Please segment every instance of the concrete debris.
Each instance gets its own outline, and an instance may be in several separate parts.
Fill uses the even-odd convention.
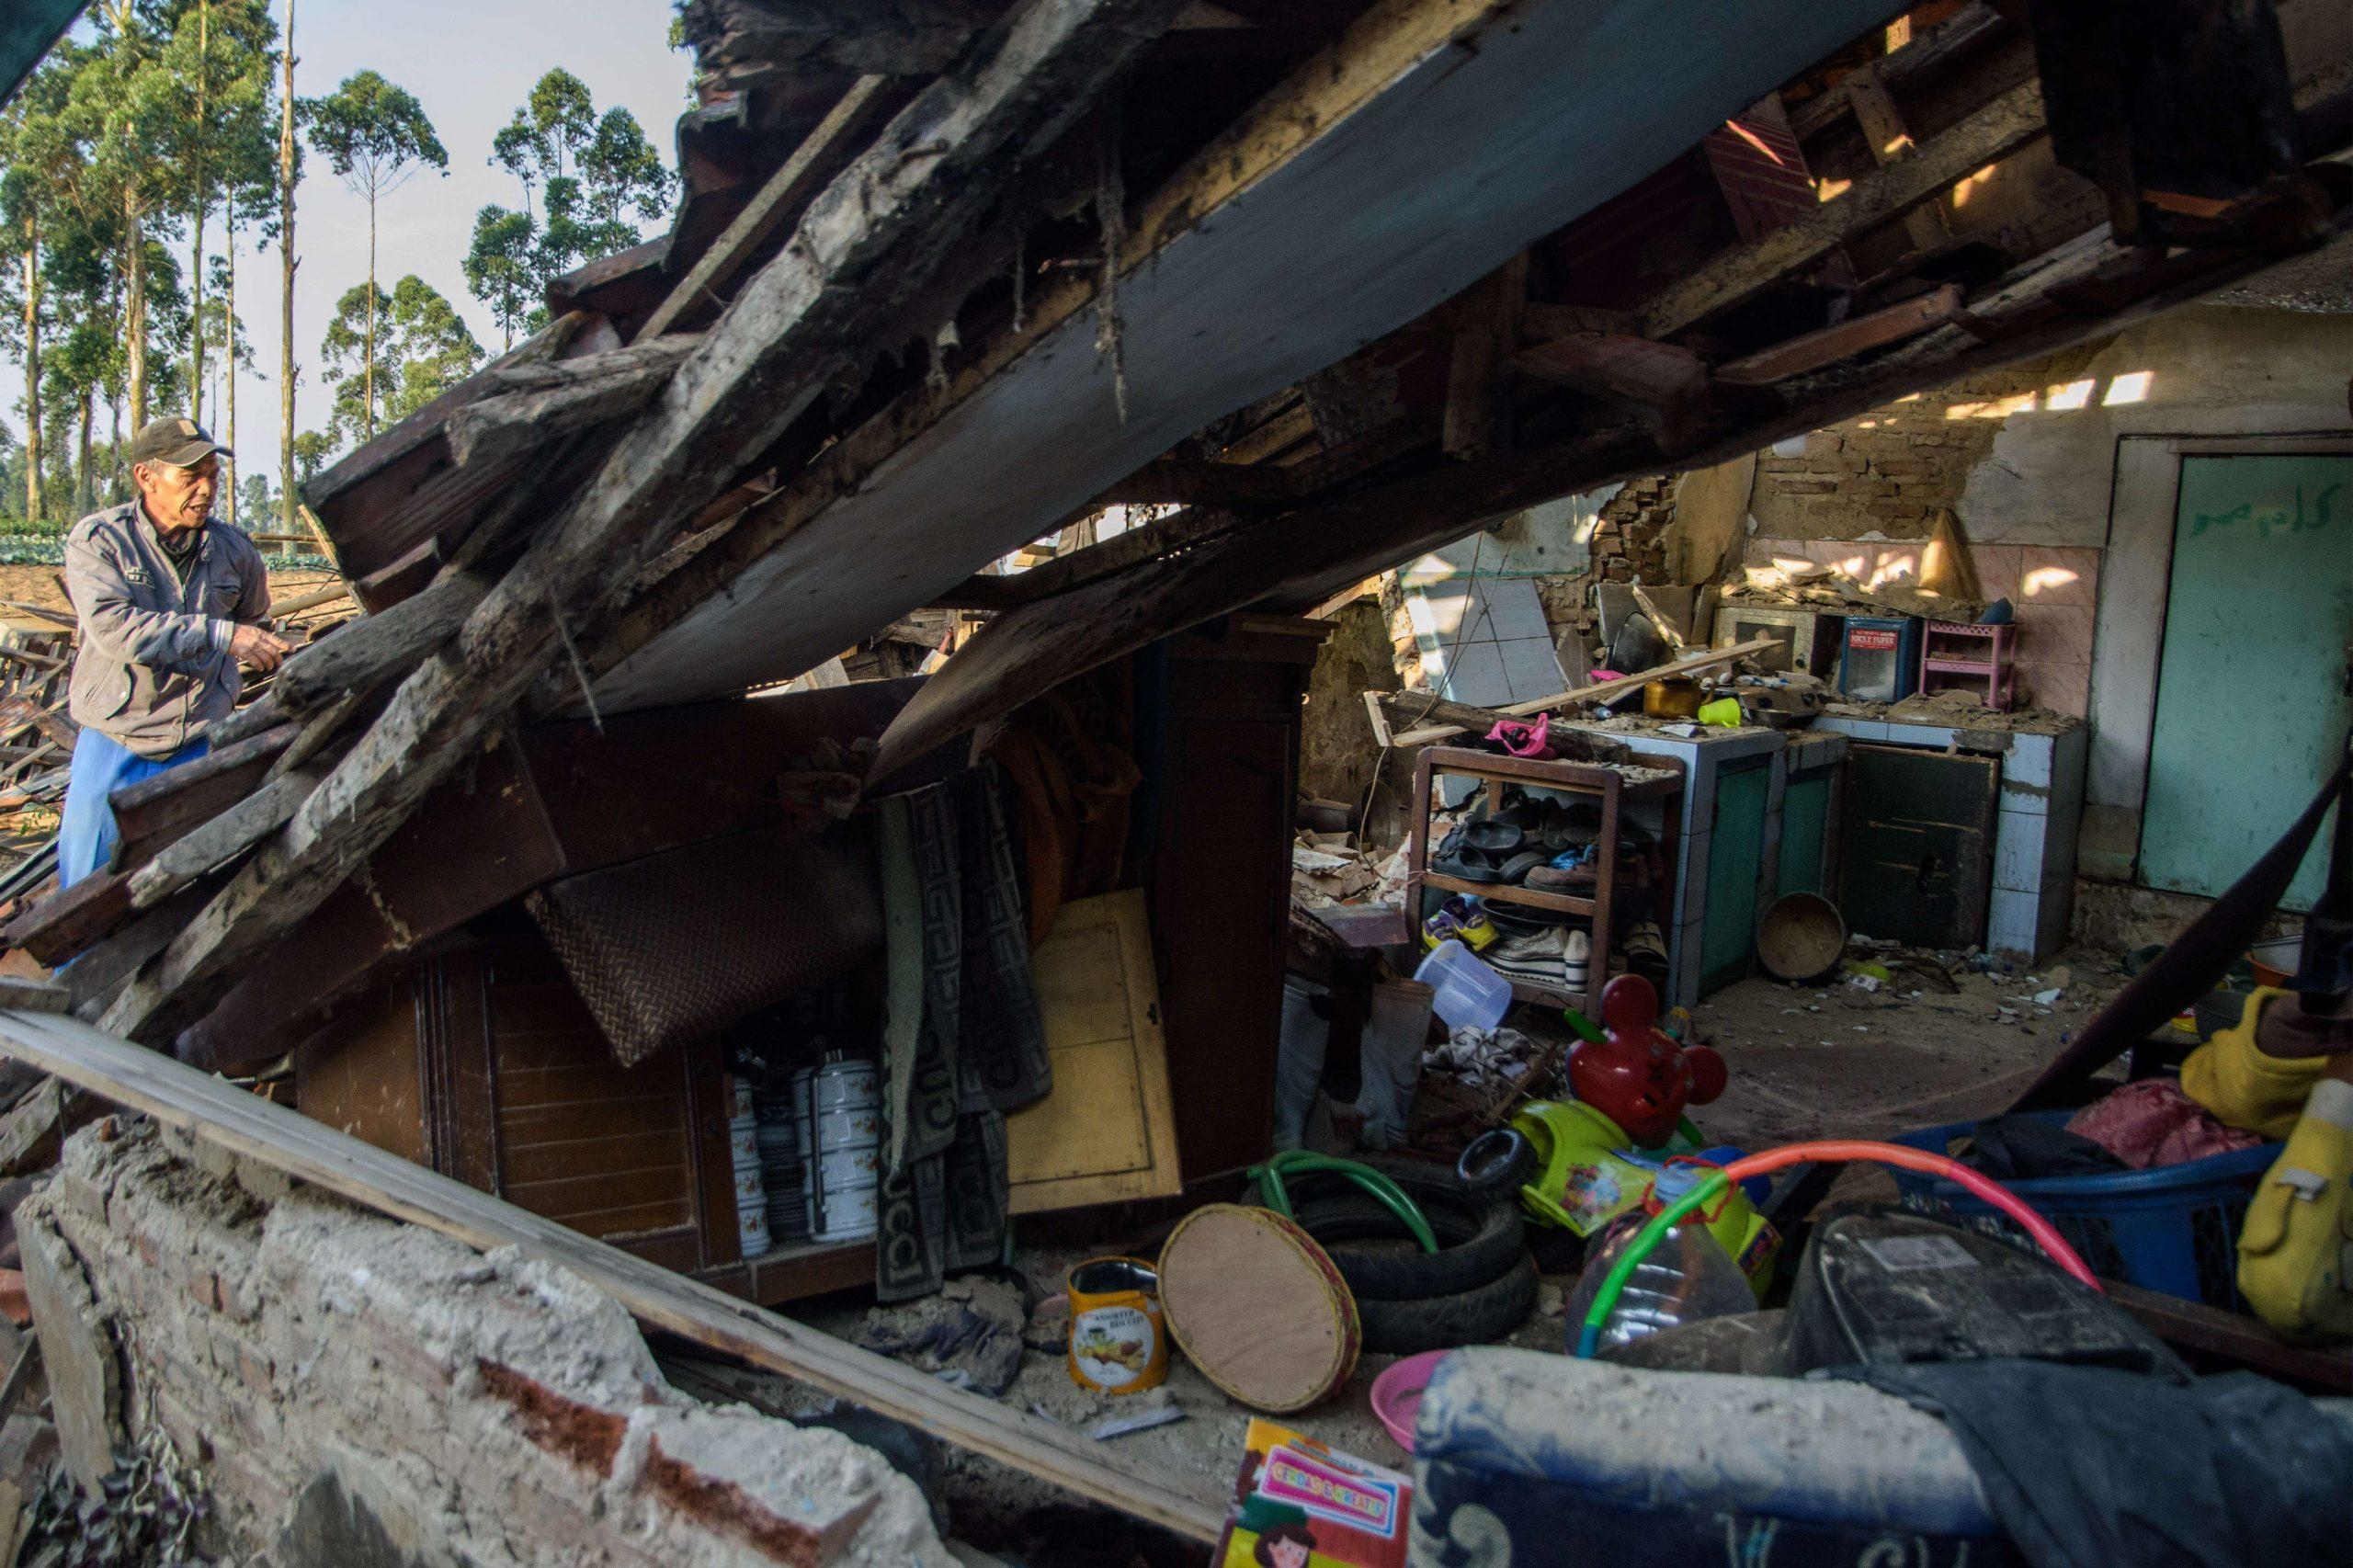
[[[780,1562],[861,1568],[949,1567],[922,1493],[870,1449],[831,1431],[801,1428],[741,1407],[706,1408],[669,1387],[623,1308],[572,1273],[506,1248],[487,1254],[301,1188],[270,1201],[183,1158],[153,1128],[106,1121],[66,1140],[57,1179],[18,1210],[28,1268],[46,1279],[34,1303],[46,1361],[88,1361],[83,1391],[58,1402],[81,1407],[75,1473],[113,1469],[105,1436],[106,1367],[119,1366],[139,1397],[117,1404],[138,1441],[157,1431],[196,1467],[209,1492],[204,1549],[246,1559],[274,1542],[323,1475],[333,1475],[367,1529],[419,1561],[508,1568],[732,1568]]]

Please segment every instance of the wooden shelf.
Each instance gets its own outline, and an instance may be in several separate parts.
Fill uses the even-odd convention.
[[[838,1290],[871,1285],[874,1278],[875,1240],[871,1238],[849,1243],[801,1243],[777,1248],[756,1257],[701,1272],[696,1277],[720,1290],[766,1306]]]
[[[1552,893],[1506,883],[1484,883],[1434,872],[1426,872],[1420,880],[1427,886],[1449,892],[1473,894],[1485,899],[1589,916],[1596,908],[1593,899],[1565,894]]]

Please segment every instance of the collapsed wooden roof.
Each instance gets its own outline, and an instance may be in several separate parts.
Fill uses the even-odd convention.
[[[83,1016],[156,1043],[179,1036],[333,894],[376,908],[379,949],[410,949],[466,913],[449,898],[392,914],[372,869],[385,840],[456,778],[523,717],[652,710],[789,676],[926,603],[988,607],[996,618],[897,712],[870,783],[1067,676],[1175,631],[1253,604],[1294,609],[1511,510],[1615,478],[1714,461],[1977,369],[2034,356],[2230,283],[2334,239],[2353,210],[2347,100],[2296,85],[2341,81],[2343,62],[2287,61],[2263,6],[2171,0],[2122,28],[2104,9],[1940,3],[1889,53],[1887,0],[1727,6],[1681,0],[694,0],[684,15],[705,73],[678,139],[688,193],[672,233],[564,279],[548,330],[323,475],[309,493],[371,614],[304,654],[220,737],[224,759],[161,789],[142,856],[13,927],[44,957],[90,949],[69,973]],[[1956,184],[2046,142],[2051,178],[2029,222],[1984,234],[1931,209]],[[1110,500],[1180,502],[1175,516],[1010,578],[983,565]],[[2210,108],[2187,130],[2163,107],[2194,98]]]

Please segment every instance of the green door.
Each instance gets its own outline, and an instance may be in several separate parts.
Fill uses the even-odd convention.
[[[1719,770],[1715,797],[1715,816],[1710,846],[1701,946],[1699,989],[1703,994],[1746,977],[1752,962],[1770,772],[1770,757]]]
[[[2348,645],[2353,645],[2353,456],[2249,455],[2184,458],[2140,852],[2141,879],[2151,887],[2216,896],[2252,865],[2309,801],[2343,752],[2353,705],[2346,691]],[[2282,905],[2307,911],[2321,887],[2331,829],[2325,824]]]

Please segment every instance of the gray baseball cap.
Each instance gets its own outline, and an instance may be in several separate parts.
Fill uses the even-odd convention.
[[[197,422],[185,416],[169,416],[150,421],[137,432],[129,448],[128,461],[133,465],[142,462],[158,462],[176,467],[192,467],[209,454],[233,455],[230,449],[215,441]]]

